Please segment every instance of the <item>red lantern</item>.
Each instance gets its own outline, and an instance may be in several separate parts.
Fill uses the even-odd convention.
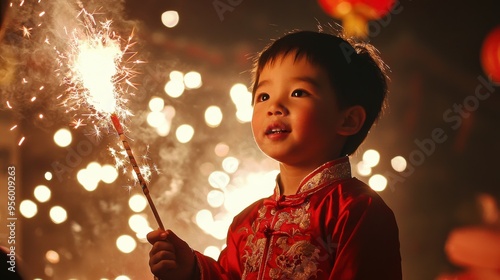
[[[326,13],[333,17],[341,20],[346,34],[350,36],[366,37],[368,33],[368,21],[381,18],[387,14],[391,9],[395,1],[396,0],[318,0],[320,6]]]
[[[481,61],[483,69],[485,72],[494,83],[500,84],[500,26],[495,28],[488,34],[483,43],[481,53]]]

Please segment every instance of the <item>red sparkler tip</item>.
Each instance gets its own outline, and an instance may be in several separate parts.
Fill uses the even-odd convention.
[[[112,122],[116,130],[119,134],[122,133],[123,133],[123,129],[118,118],[116,114],[112,114],[111,117]]]

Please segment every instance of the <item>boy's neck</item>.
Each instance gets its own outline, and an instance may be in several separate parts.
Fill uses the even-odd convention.
[[[280,172],[279,183],[281,190],[281,195],[293,195],[297,193],[299,186],[303,179],[319,166],[311,167],[300,167],[288,165],[280,163]]]

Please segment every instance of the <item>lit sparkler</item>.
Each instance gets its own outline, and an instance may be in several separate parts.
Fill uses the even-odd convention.
[[[164,229],[163,225],[149,192],[147,181],[143,175],[144,169],[139,167],[124,133],[120,120],[132,115],[125,107],[127,100],[124,96],[127,92],[127,88],[134,87],[130,80],[134,73],[131,68],[126,67],[127,63],[139,63],[140,61],[125,60],[124,56],[127,55],[131,46],[132,34],[125,42],[110,29],[111,20],[97,23],[91,14],[83,9],[80,14],[85,32],[74,30],[68,34],[71,39],[69,52],[63,52],[59,53],[61,65],[69,67],[67,75],[63,78],[68,87],[65,103],[68,111],[77,110],[83,108],[92,112],[86,114],[87,120],[93,123],[96,128],[96,135],[100,129],[109,127],[106,121],[110,118],[115,129],[118,134],[135,173],[138,181],[160,228]],[[74,122],[75,127],[82,126],[84,121],[80,119]]]

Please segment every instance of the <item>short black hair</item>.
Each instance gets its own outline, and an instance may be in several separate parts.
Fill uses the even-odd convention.
[[[272,63],[279,57],[294,53],[296,59],[305,56],[311,63],[320,67],[326,71],[334,90],[341,109],[357,105],[362,106],[366,113],[366,120],[359,132],[353,135],[349,136],[342,150],[340,155],[350,155],[355,152],[366,137],[373,124],[379,117],[385,106],[388,89],[387,67],[380,57],[378,52],[374,46],[368,43],[355,41],[347,38],[341,33],[335,35],[319,31],[293,31],[276,40],[267,46],[258,56],[254,64],[252,94],[254,95],[261,71],[268,63]]]

